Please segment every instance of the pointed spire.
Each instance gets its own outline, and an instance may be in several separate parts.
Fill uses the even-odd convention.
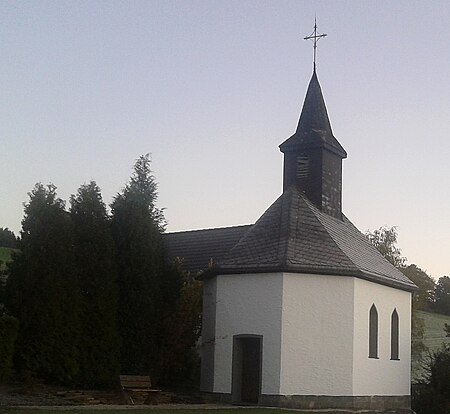
[[[332,135],[331,125],[330,123],[320,85],[317,76],[315,68],[312,77],[310,81],[304,103],[297,128],[296,134],[304,132],[307,133],[311,131],[321,131]]]
[[[316,70],[314,69],[308,88],[299,120],[296,131],[292,136],[280,145],[280,149],[283,153],[290,148],[301,146],[322,146],[327,148],[343,158],[347,158],[347,153],[334,136],[332,130],[321,88],[317,76]]]

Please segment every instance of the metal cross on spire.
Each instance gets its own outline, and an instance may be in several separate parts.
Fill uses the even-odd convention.
[[[316,56],[317,42],[322,38],[327,36],[327,34],[318,34],[317,29],[316,16],[315,19],[314,29],[310,36],[304,37],[304,40],[313,40],[313,50],[314,50],[313,54],[314,72],[316,68]]]

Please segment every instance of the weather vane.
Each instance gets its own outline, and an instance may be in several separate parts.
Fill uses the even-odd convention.
[[[313,55],[314,71],[316,68],[316,56],[317,42],[322,38],[327,36],[327,34],[318,34],[317,29],[316,18],[315,16],[315,20],[314,29],[310,36],[304,37],[304,40],[313,40]]]

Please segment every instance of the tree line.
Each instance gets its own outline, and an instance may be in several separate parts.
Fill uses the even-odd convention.
[[[119,373],[151,375],[152,381],[161,385],[193,381],[197,374],[198,357],[194,347],[200,332],[201,284],[190,275],[182,272],[180,262],[170,263],[165,256],[162,235],[165,225],[163,211],[157,208],[157,184],[152,172],[149,154],[138,157],[128,184],[113,199],[108,213],[99,188],[94,181],[83,185],[70,198],[70,206],[66,209],[66,202],[58,197],[55,185],[36,184],[25,205],[21,234],[17,241],[17,251],[7,269],[8,277],[3,288],[4,318],[15,318],[19,323],[13,358],[13,365],[17,375],[37,378],[56,383],[81,385],[87,387],[106,387],[117,383]]]
[[[402,254],[401,250],[397,245],[397,240],[398,236],[396,227],[382,227],[372,232],[366,232],[366,236],[385,258],[417,285],[418,289],[413,298],[413,309],[429,311],[450,316],[450,276],[442,276],[436,282],[425,271],[415,264],[406,265],[407,259]]]

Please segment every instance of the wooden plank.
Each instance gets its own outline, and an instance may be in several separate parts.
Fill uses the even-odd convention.
[[[151,383],[145,383],[127,382],[121,382],[122,386],[129,387],[151,387]]]
[[[124,391],[139,392],[147,392],[154,393],[159,392],[162,390],[151,389],[151,383],[150,376],[126,375],[120,375],[120,382],[121,386]],[[132,402],[131,395],[130,397]]]
[[[150,376],[146,376],[128,375],[120,375],[120,380],[124,380],[137,381],[145,380],[150,381]]]

